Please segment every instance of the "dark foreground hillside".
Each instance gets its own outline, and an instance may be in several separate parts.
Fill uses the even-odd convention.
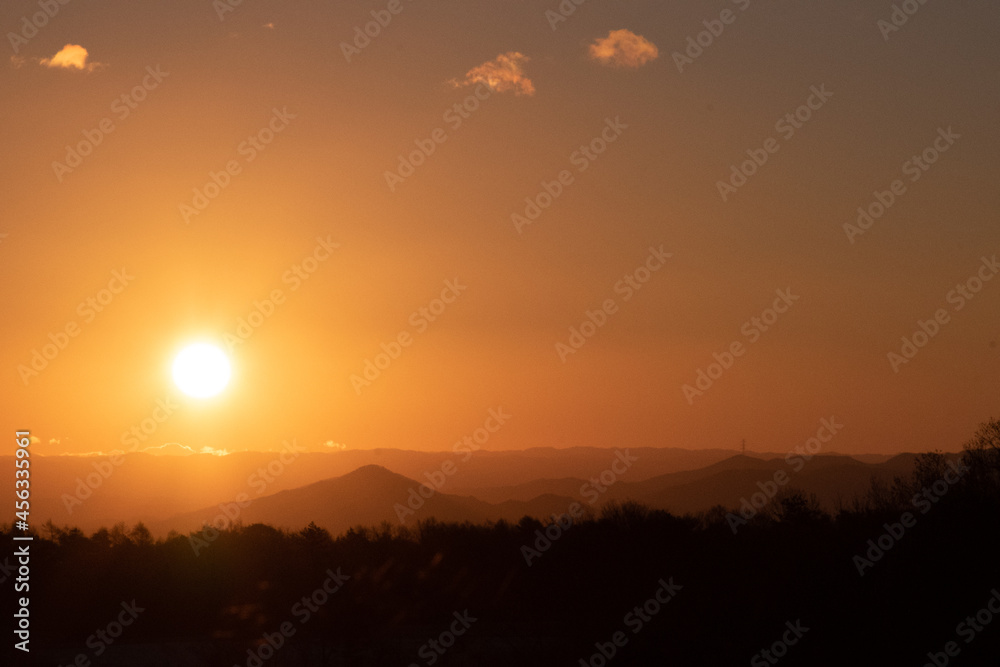
[[[31,664],[42,665],[511,665],[976,665],[1000,665],[1000,421],[983,427],[960,457],[922,456],[912,477],[892,485],[874,484],[869,494],[830,517],[801,495],[786,492],[762,506],[755,516],[719,508],[698,517],[677,517],[629,503],[608,507],[598,519],[543,525],[533,520],[476,526],[424,523],[412,534],[389,528],[355,530],[335,538],[316,528],[289,535],[262,525],[235,528],[202,545],[183,535],[155,543],[143,528],[105,530],[88,537],[77,531],[50,529],[33,542],[31,566]],[[16,575],[5,568],[6,588]]]

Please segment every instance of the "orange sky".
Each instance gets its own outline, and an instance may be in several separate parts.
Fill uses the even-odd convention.
[[[248,1],[219,17],[211,2],[66,4],[35,33],[23,27],[39,6],[19,0],[0,9],[8,53],[0,70],[4,188],[0,193],[0,269],[5,311],[0,323],[0,419],[6,432],[27,428],[40,438],[39,454],[124,449],[130,428],[160,415],[141,446],[178,442],[196,449],[275,449],[292,436],[310,447],[448,449],[501,405],[512,417],[489,441],[487,448],[645,445],[788,449],[812,436],[820,418],[834,416],[845,425],[830,448],[851,453],[954,448],[997,410],[1000,280],[985,280],[1000,249],[996,155],[1000,146],[995,4],[924,4],[897,30],[885,29],[893,4],[854,1],[815,8],[780,2],[585,3],[563,22],[545,14],[559,3],[377,2],[307,6]],[[172,356],[192,340],[233,341],[243,318],[259,323],[232,350],[235,377],[225,393],[208,401],[182,398],[169,377]],[[888,357],[940,310],[936,334],[904,365]],[[402,334],[410,342],[369,385],[351,379]],[[343,46],[390,7],[399,10],[363,48]],[[889,208],[865,230],[844,229],[878,200]],[[39,373],[27,372],[36,350],[61,344]],[[582,326],[593,335],[573,353],[572,331]],[[67,164],[67,147],[82,143],[89,154]],[[721,30],[700,53],[687,42]],[[411,175],[399,161],[424,146]],[[696,394],[699,369],[719,376]],[[731,367],[709,370],[715,352]]]

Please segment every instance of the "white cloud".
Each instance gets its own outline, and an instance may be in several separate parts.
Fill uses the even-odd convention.
[[[485,83],[492,89],[498,92],[513,91],[516,96],[525,95],[530,96],[535,93],[535,88],[531,80],[524,75],[523,65],[531,59],[518,52],[508,52],[499,55],[494,59],[469,70],[461,80],[451,79],[450,83],[456,88]]]
[[[589,48],[590,58],[603,64],[620,67],[637,68],[658,58],[659,52],[657,47],[647,39],[626,29],[612,30],[606,38],[598,38]]]
[[[86,48],[80,45],[66,44],[63,48],[50,58],[44,58],[38,61],[42,65],[50,68],[73,69],[91,71],[103,65],[101,63],[87,62],[89,54]]]

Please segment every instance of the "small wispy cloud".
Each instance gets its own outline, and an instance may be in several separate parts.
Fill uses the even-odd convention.
[[[50,58],[43,58],[38,61],[40,65],[51,68],[84,70],[90,72],[104,65],[102,63],[88,62],[89,53],[82,45],[66,44],[63,48]]]
[[[599,38],[588,48],[591,59],[607,65],[630,68],[637,68],[658,58],[659,51],[655,44],[645,38],[626,29],[611,30],[607,38]]]
[[[58,456],[77,457],[105,457],[120,456],[125,454],[125,452],[119,449],[115,449],[110,451],[105,451],[99,450],[84,452],[65,452],[58,454]]]
[[[146,447],[139,451],[148,454],[162,456],[185,456],[195,454],[194,450],[187,446],[175,442],[170,443],[165,443],[161,445]]]
[[[531,96],[536,92],[532,81],[524,74],[523,65],[531,59],[521,53],[512,51],[499,55],[495,58],[469,70],[462,79],[453,79],[449,82],[456,88],[471,86],[484,83],[497,92],[505,92],[512,91],[516,96],[524,95]]]

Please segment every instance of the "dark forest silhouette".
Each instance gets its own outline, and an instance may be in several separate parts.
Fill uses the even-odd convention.
[[[69,664],[81,652],[95,665],[247,665],[285,621],[295,629],[265,665],[426,665],[503,665],[602,664],[599,651],[614,652],[607,665],[857,665],[1000,664],[1000,613],[980,631],[957,633],[958,625],[984,608],[1000,581],[1000,420],[982,425],[959,455],[921,454],[911,476],[888,484],[874,480],[868,492],[830,514],[803,493],[787,488],[752,517],[724,507],[681,517],[630,502],[615,502],[583,520],[543,523],[527,517],[517,523],[447,524],[425,519],[414,530],[399,526],[357,527],[337,537],[314,525],[295,533],[257,524],[227,529],[196,555],[187,534],[156,541],[142,524],[102,529],[88,536],[76,529],[45,525],[34,542],[32,564],[33,664]],[[86,640],[133,601],[143,611],[98,658]],[[677,584],[676,594],[636,630],[626,615],[653,598],[663,583]],[[292,609],[339,571],[348,577],[306,620]],[[426,648],[464,612],[476,619],[442,654]],[[759,656],[796,623],[808,629],[775,664]],[[949,641],[961,651],[957,658],[943,653]],[[615,648],[612,637],[621,630],[627,642]],[[2,529],[10,545],[11,528]]]

